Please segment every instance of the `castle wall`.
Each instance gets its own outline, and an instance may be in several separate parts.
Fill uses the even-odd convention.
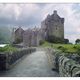
[[[63,24],[58,23],[54,23],[51,25],[50,34],[48,35],[54,35],[54,36],[59,38],[64,39],[64,28]]]
[[[32,32],[32,36],[31,45],[33,46],[37,46],[38,45],[37,42],[38,33],[35,31]]]
[[[26,46],[30,47],[31,45],[32,35],[31,34],[31,30],[26,30],[23,35],[23,45]]]
[[[33,47],[39,46],[39,42],[41,39],[41,35],[40,31],[35,29],[36,30],[31,30],[33,29],[29,30],[26,30],[24,33],[23,38],[23,42],[24,46],[30,46],[28,47],[33,46],[35,46]]]
[[[42,21],[41,24],[41,32],[42,40],[45,40],[46,34],[46,28],[45,21]]]

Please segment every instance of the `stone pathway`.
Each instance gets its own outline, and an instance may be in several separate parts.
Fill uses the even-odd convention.
[[[45,51],[41,49],[37,49],[37,51],[26,56],[25,56],[23,60],[22,60],[11,69],[5,72],[0,72],[0,76],[5,77],[58,77],[59,76],[57,72],[51,70],[51,67],[50,67],[46,52]]]

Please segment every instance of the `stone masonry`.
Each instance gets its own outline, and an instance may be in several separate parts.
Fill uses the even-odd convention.
[[[20,27],[17,29],[13,31],[13,42],[16,43],[16,42],[23,43],[24,46],[29,46],[27,47],[34,46],[38,46],[40,42],[41,41],[52,38],[52,40],[55,40],[57,38],[62,41],[64,40],[64,18],[62,18],[58,15],[56,10],[53,11],[55,12],[51,15],[50,16],[49,14],[45,20],[41,22],[41,28],[39,28],[35,27],[31,29],[29,28],[26,30],[24,30]]]
[[[62,18],[58,15],[56,10],[55,9],[52,15],[48,15],[46,19],[45,20],[41,22],[41,29],[42,27],[44,34],[43,32],[44,36],[46,33],[46,38],[52,37],[56,37],[62,39],[63,41],[64,37],[64,18]]]

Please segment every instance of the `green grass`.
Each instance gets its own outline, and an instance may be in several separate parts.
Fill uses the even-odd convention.
[[[45,43],[41,46],[44,47],[49,47],[60,50],[63,52],[68,53],[75,53],[80,51],[80,45],[79,44],[75,45],[77,44],[58,44],[50,43],[45,41]]]
[[[4,47],[0,47],[0,52],[8,52],[17,51],[17,48],[11,46],[11,45],[7,45]]]

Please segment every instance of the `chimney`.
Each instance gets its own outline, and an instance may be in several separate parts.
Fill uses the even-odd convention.
[[[57,10],[53,10],[55,11],[52,13],[57,14]]]

